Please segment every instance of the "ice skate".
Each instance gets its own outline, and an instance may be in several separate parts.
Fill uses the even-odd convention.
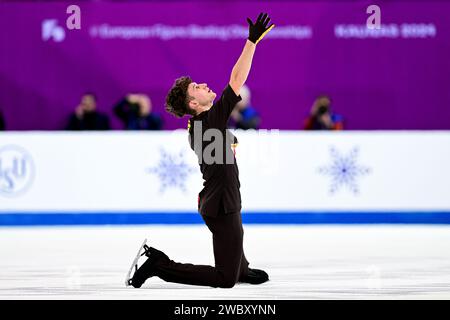
[[[138,269],[138,264],[139,258],[146,254],[146,247],[149,248],[146,245],[147,240],[146,238],[140,247],[136,256],[133,261],[129,270],[126,277],[125,284],[127,286],[131,286],[132,273],[134,269],[134,271],[133,276]]]
[[[168,256],[162,252],[152,247],[147,246],[145,240],[138,252],[129,271],[127,275],[126,282],[126,286],[132,286],[136,288],[140,288],[147,279],[151,277],[156,275],[157,270],[157,266],[161,263],[168,263],[170,260]],[[146,261],[138,268],[138,262],[140,257],[144,256],[144,255],[148,257]],[[134,269],[134,273],[132,276],[131,274]]]

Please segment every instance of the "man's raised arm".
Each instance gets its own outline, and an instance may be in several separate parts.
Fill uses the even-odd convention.
[[[247,41],[241,54],[232,71],[229,83],[235,94],[238,95],[240,94],[240,90],[246,81],[251,68],[252,61],[256,46],[256,44],[274,27],[274,23],[268,26],[270,19],[267,14],[260,13],[257,20],[254,24],[248,17],[247,20],[249,27],[249,36]]]

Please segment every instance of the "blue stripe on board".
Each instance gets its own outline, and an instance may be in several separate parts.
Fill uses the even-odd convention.
[[[242,213],[243,222],[247,224],[450,224],[450,211],[414,212],[381,212],[261,212]],[[128,225],[151,224],[197,224],[204,222],[198,213],[189,212],[145,213],[102,212],[88,213],[77,212],[65,213],[41,213],[10,213],[0,214],[0,226],[13,226],[70,225]]]

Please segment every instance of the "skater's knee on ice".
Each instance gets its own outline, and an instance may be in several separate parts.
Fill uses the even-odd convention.
[[[237,274],[233,273],[229,274],[224,274],[224,275],[221,279],[221,280],[218,286],[221,288],[233,288],[237,282],[238,281],[237,276]]]
[[[225,280],[218,286],[221,288],[233,288],[235,286],[236,282],[236,281],[229,279],[231,280]]]

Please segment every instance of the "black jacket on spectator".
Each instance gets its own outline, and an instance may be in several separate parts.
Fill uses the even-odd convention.
[[[0,131],[5,130],[5,122],[2,114],[0,111]]]
[[[75,114],[72,114],[69,120],[69,122],[66,128],[68,130],[109,130],[110,128],[109,120],[107,116],[103,114],[96,112],[87,112],[83,115],[83,119],[79,119]]]

